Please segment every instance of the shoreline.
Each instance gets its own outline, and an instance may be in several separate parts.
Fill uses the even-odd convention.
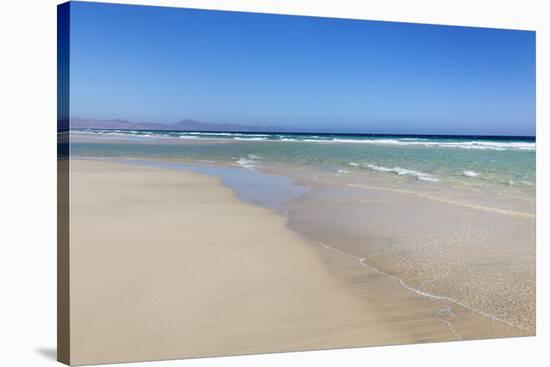
[[[361,263],[397,280],[407,289],[427,297],[442,300],[473,312],[485,318],[501,322],[526,335],[535,335],[535,214],[530,212],[528,203],[521,203],[519,210],[504,210],[507,201],[491,202],[494,198],[484,197],[490,204],[483,200],[477,204],[458,195],[451,199],[439,195],[441,191],[415,190],[385,187],[378,182],[374,185],[333,183],[331,179],[314,183],[314,189],[291,203],[289,227],[300,233],[307,233],[309,238],[324,243]],[[309,181],[302,176],[298,181],[302,184]]]
[[[390,259],[393,263],[392,257],[387,256],[385,261],[372,261],[377,254],[372,254],[367,245],[367,251],[357,246],[347,246],[345,241],[350,239],[348,235],[343,241],[327,241],[327,237],[323,237],[322,231],[313,230],[321,234],[320,238],[311,232],[311,228],[293,225],[293,216],[289,217],[288,208],[283,211],[275,207],[244,198],[246,202],[272,209],[286,217],[288,228],[315,244],[319,244],[359,261],[359,266],[368,267],[391,278],[398,280],[403,288],[422,296],[433,299],[442,300],[455,307],[464,308],[486,319],[501,322],[516,330],[522,335],[535,335],[535,330],[507,319],[484,309],[484,306],[480,307],[470,303],[466,300],[454,297],[452,292],[444,288],[437,293],[437,288],[427,289],[414,278],[407,279],[407,274],[397,267],[385,265]],[[457,205],[469,210],[493,213],[497,215],[516,216],[521,219],[534,220],[536,215],[525,212],[518,212],[483,206],[467,202],[453,201],[436,196],[394,188],[384,188],[354,184],[347,184],[351,187],[376,191],[382,189],[396,195],[416,196],[423,200],[433,201],[453,206]],[[191,164],[174,162],[167,165],[158,160],[144,160],[125,159],[116,161],[132,165],[154,167],[163,169],[196,171],[201,166],[200,162]],[[239,194],[239,183],[228,185],[223,176],[216,172],[216,164],[207,166],[215,170],[198,171],[202,174],[212,175],[221,179],[223,185],[231,189],[240,200],[244,199]],[[241,167],[229,167],[223,166],[227,171],[240,171],[275,177],[284,177],[277,171],[271,170],[267,171]],[[292,181],[311,188],[317,186],[317,182],[306,182],[297,176]],[[285,205],[299,202],[307,192],[302,192],[301,195],[291,197]],[[482,338],[491,337],[493,332],[491,326],[483,334]],[[534,317],[534,310],[526,313]],[[335,223],[331,222],[326,224],[330,228]],[[467,338],[477,338],[475,333]],[[502,331],[500,329],[494,336],[500,335]],[[467,329],[464,334],[471,334]],[[510,335],[517,335],[513,330]],[[365,208],[365,212],[372,212]],[[302,219],[308,215],[301,215]],[[352,238],[350,242],[357,241]],[[405,275],[403,278],[397,274]]]
[[[302,247],[308,248],[322,265],[324,276],[340,285],[329,293],[346,293],[345,298],[350,297],[361,305],[362,311],[352,315],[356,317],[367,317],[369,324],[380,330],[373,335],[369,333],[351,343],[343,344],[340,339],[332,339],[332,343],[308,346],[296,349],[296,340],[277,349],[261,348],[242,350],[242,353],[275,352],[285,350],[302,350],[412,343],[427,341],[443,341],[533,335],[534,331],[522,330],[504,320],[443,296],[438,296],[407,283],[403,279],[389,273],[372,263],[368,257],[345,248],[327,244],[295,226],[295,212],[288,215],[245,202],[238,198],[233,189],[227,187],[217,178],[184,170],[144,167],[105,160],[87,160],[71,159],[72,164],[78,166],[99,166],[101,171],[109,167],[118,167],[116,171],[139,171],[143,179],[154,179],[158,174],[170,177],[169,181],[172,188],[174,178],[197,175],[217,182],[217,186],[229,192],[230,196],[240,205],[251,206],[257,210],[266,210],[279,221],[283,231],[287,231],[293,238],[298,239]],[[230,351],[211,351],[210,346],[209,354],[199,353],[188,356],[220,355]],[[365,305],[370,305],[366,309],[372,308],[373,303],[378,306],[363,314]],[[330,308],[342,307],[340,300]],[[327,315],[319,316],[321,320],[310,320],[311,323],[325,319]],[[147,190],[141,193],[147,197],[152,193]],[[78,175],[86,174],[87,170],[80,169]],[[108,179],[110,175],[103,172],[101,176]],[[389,304],[393,305],[391,311],[385,309]],[[350,331],[359,334],[362,329]],[[152,354],[142,358],[155,358]],[[218,243],[221,238],[210,240]],[[291,202],[303,200],[303,196]],[[396,335],[394,329],[401,329]],[[158,173],[150,175],[151,170]],[[178,212],[188,210],[181,208]],[[174,357],[181,356],[175,353]]]
[[[447,289],[440,293],[424,288],[414,279],[407,279],[401,271],[396,271],[395,267],[386,268],[385,263],[394,261],[394,259],[387,256],[384,262],[369,261],[373,255],[361,248],[341,246],[337,241],[331,244],[326,243],[327,238],[305,235],[309,229],[298,226],[292,226],[293,217],[289,215],[289,209],[294,203],[298,202],[317,188],[319,182],[304,181],[290,175],[286,175],[279,169],[275,170],[271,169],[266,170],[261,167],[232,167],[228,170],[239,170],[252,171],[259,175],[268,175],[275,178],[289,176],[295,185],[301,184],[310,188],[298,196],[293,198],[284,203],[286,209],[283,214],[287,217],[287,224],[289,228],[313,243],[318,244],[336,251],[344,255],[358,260],[360,266],[367,267],[398,281],[402,287],[421,296],[442,301],[459,308],[463,308],[489,320],[501,322],[522,333],[535,334],[534,323],[529,326],[511,321],[500,315],[484,309],[486,307],[470,303],[466,299],[454,298],[451,292]],[[456,206],[458,210],[473,211],[474,213],[509,217],[525,222],[533,221],[536,217],[527,207],[516,210],[504,209],[502,202],[498,205],[494,202],[476,202],[474,197],[450,199],[445,195],[441,196],[441,192],[422,191],[418,185],[410,190],[399,188],[403,186],[372,186],[354,183],[346,183],[349,187],[379,191],[388,192],[392,195],[403,195],[434,202],[452,208]],[[236,185],[227,185],[222,178],[222,183],[236,192],[243,188]],[[521,311],[528,314],[534,318],[534,309]],[[325,211],[330,211],[333,206],[324,206]],[[328,229],[336,223],[332,222],[326,223]],[[387,183],[387,178],[382,177],[381,183]],[[410,205],[418,205],[418,201],[412,201]],[[373,213],[367,207],[363,207],[366,212]],[[337,182],[338,189],[342,188],[341,184]],[[450,223],[441,222],[444,227]],[[254,204],[259,204],[249,200],[245,200]],[[308,219],[309,215],[302,215]],[[462,265],[468,267],[468,263]],[[387,222],[391,222],[389,217]]]
[[[126,360],[125,355],[136,355],[135,345],[141,345],[136,359],[190,357],[367,346],[457,340],[457,336],[443,320],[453,315],[433,316],[442,310],[439,303],[410,293],[394,281],[375,272],[359,268],[352,259],[317,246],[288,228],[284,217],[269,210],[241,202],[215,178],[188,172],[136,167],[109,162],[72,160],[72,202],[76,220],[71,223],[72,301],[74,311],[71,315],[74,355],[80,356],[77,362]],[[138,181],[138,187],[127,186]]]

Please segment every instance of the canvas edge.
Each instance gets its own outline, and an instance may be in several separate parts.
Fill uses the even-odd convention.
[[[70,241],[69,226],[70,216],[69,193],[69,152],[70,148],[69,141],[70,108],[69,104],[70,88],[70,1],[57,6],[57,360],[63,364],[71,365],[70,340]]]

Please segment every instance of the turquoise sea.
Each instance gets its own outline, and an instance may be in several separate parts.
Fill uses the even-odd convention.
[[[355,134],[273,133],[194,132],[125,130],[77,129],[72,131],[71,152],[72,156],[151,159],[166,159],[197,163],[231,165],[257,170],[264,168],[285,166],[313,168],[343,176],[349,174],[374,173],[400,180],[417,180],[433,185],[444,185],[494,191],[511,190],[524,196],[534,197],[536,184],[536,143],[533,137],[508,137],[381,135]]]

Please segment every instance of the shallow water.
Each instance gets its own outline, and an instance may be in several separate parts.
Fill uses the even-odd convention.
[[[449,307],[463,306],[489,319],[501,320],[523,331],[533,332],[535,325],[535,224],[534,207],[522,201],[514,202],[496,195],[453,192],[424,191],[421,185],[404,185],[396,189],[379,181],[372,185],[343,185],[320,174],[310,191],[290,204],[288,227],[316,241],[321,242],[363,261],[369,266],[402,280],[407,287],[450,301]],[[459,330],[460,335],[467,335],[468,330]]]
[[[355,136],[343,135],[312,135],[209,133],[94,131],[73,133],[71,151],[73,155],[166,159],[192,162],[211,161],[226,165],[236,165],[247,168],[277,166],[290,166],[305,167],[344,174],[378,173],[399,181],[414,180],[446,186],[493,192],[510,193],[527,198],[534,197],[536,188],[535,151],[536,143],[531,139],[508,138],[390,137]]]
[[[238,198],[246,202],[272,209],[281,214],[286,214],[287,210],[286,204],[293,199],[295,199],[307,192],[308,188],[303,186],[295,185],[289,178],[282,176],[270,175],[243,168],[191,164],[187,163],[156,161],[150,160],[130,160],[120,160],[124,163],[146,167],[162,168],[191,171],[212,176],[218,177],[224,185],[230,188],[234,191]]]

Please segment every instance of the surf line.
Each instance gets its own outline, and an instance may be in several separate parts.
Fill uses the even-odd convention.
[[[455,205],[478,210],[487,211],[505,215],[521,217],[532,219],[536,218],[535,214],[513,211],[500,209],[482,206],[463,202],[450,200],[430,195],[420,193],[408,190],[399,189],[395,189],[383,187],[366,185],[354,184],[349,183],[348,186],[360,188],[376,190],[381,191],[394,192],[404,194],[413,195],[418,197],[440,202],[452,205]]]
[[[492,320],[501,322],[509,326],[525,332],[531,332],[529,329],[523,328],[495,316],[476,309],[450,297],[440,296],[419,290],[410,286],[404,282],[404,280],[393,275],[382,271],[366,263],[366,259],[345,252],[321,242],[314,241],[319,245],[327,249],[356,260],[360,265],[382,275],[389,277],[399,282],[402,287],[419,295],[445,303],[446,302],[452,303]],[[437,311],[436,318],[447,325],[453,334],[461,340],[462,339],[450,322],[442,317],[443,313],[448,313],[447,308]]]
[[[314,241],[319,245],[331,251],[337,252],[341,255],[351,258],[358,262],[360,266],[367,268],[377,273],[395,280],[399,281],[401,286],[408,290],[443,303],[446,307],[443,308],[437,311],[435,315],[435,318],[446,325],[451,333],[454,335],[457,340],[464,340],[461,336],[456,330],[453,325],[450,321],[444,318],[445,315],[452,315],[450,307],[444,303],[440,297],[436,296],[429,297],[428,294],[417,290],[407,285],[400,279],[390,274],[380,271],[380,270],[369,265],[365,262],[365,258],[363,258],[350,254],[328,245],[322,242]]]

